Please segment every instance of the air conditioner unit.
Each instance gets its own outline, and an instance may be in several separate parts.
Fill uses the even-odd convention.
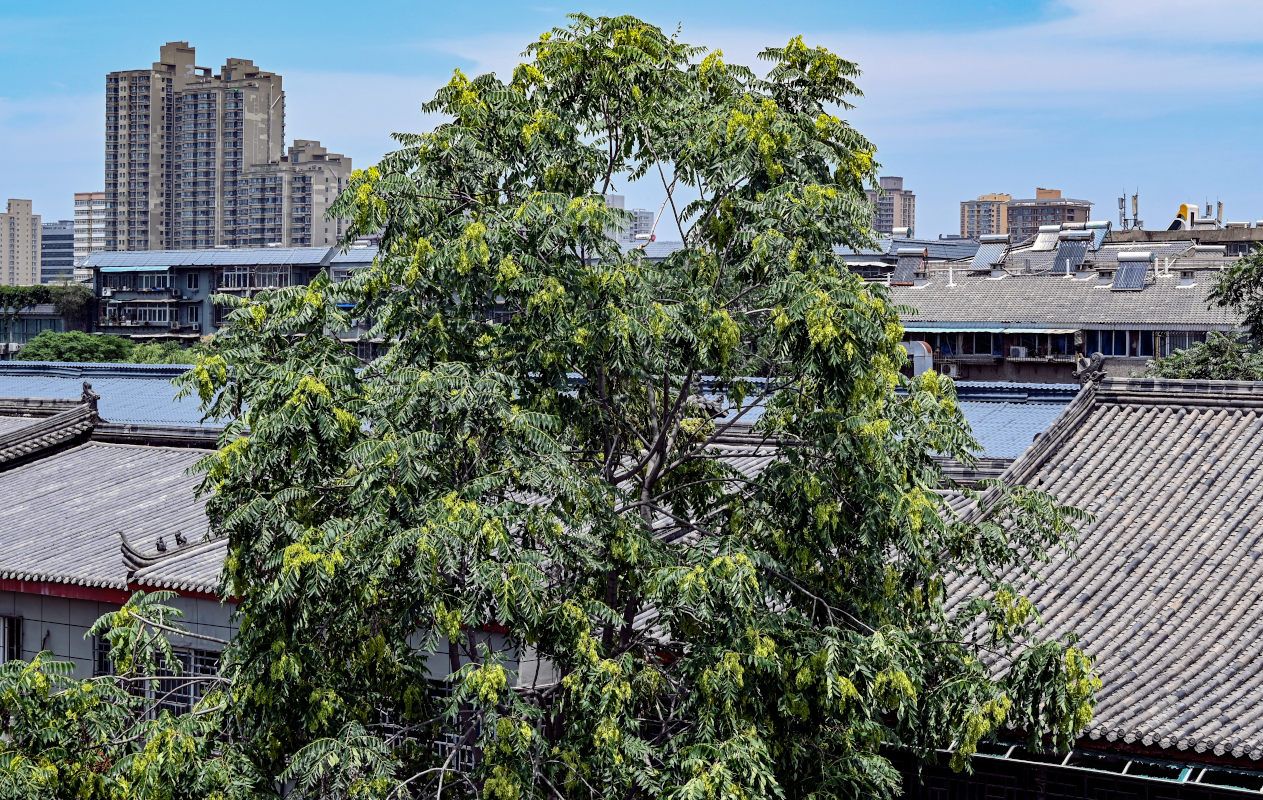
[[[111,297],[113,293],[113,289],[108,287],[104,287],[101,292],[102,297]]]
[[[951,378],[959,378],[959,365],[954,363],[950,363],[943,365],[942,375],[943,374]]]
[[[171,294],[173,298],[181,298],[181,293],[178,288],[171,288]]]
[[[1016,346],[1011,346],[1009,356],[1011,358],[1027,358],[1028,349],[1026,347]]]

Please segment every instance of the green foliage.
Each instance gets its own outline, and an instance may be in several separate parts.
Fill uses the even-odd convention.
[[[1263,353],[1258,346],[1250,342],[1243,342],[1217,332],[1211,332],[1204,343],[1197,343],[1186,349],[1178,350],[1163,358],[1148,362],[1145,374],[1152,377],[1168,378],[1259,381],[1263,379]]]
[[[1240,340],[1214,332],[1210,333],[1205,343],[1198,343],[1147,364],[1145,374],[1154,377],[1191,379],[1240,380],[1252,381],[1263,380],[1263,247],[1258,247],[1220,275],[1207,297],[1210,305],[1229,309],[1241,317],[1246,338]]]
[[[1231,309],[1242,316],[1244,328],[1249,338],[1256,346],[1263,345],[1263,247],[1256,246],[1251,252],[1222,274],[1207,298],[1214,305]]]
[[[43,331],[23,346],[16,356],[18,360],[41,361],[91,362],[97,363],[118,362],[161,364],[187,364],[196,359],[196,352],[182,347],[176,342],[157,342],[138,344],[129,338],[103,334],[89,334],[77,331],[58,332]]]
[[[0,722],[6,735],[0,739],[0,797],[57,800],[71,797],[119,799],[216,797],[225,800],[257,796],[251,790],[259,782],[237,748],[220,737],[227,697],[221,687],[229,682],[221,677],[192,679],[207,685],[204,698],[192,714],[177,716],[154,709],[163,695],[158,682],[159,670],[179,675],[179,662],[172,660],[167,633],[152,622],[176,632],[184,630],[177,622],[181,612],[164,604],[174,596],[169,592],[147,594],[140,592],[121,609],[101,619],[92,630],[111,642],[116,675],[88,680],[73,678],[73,663],[54,661],[52,654],[44,651],[28,662],[14,660],[0,666]]]
[[[942,502],[936,452],[970,461],[971,438],[949,381],[932,373],[906,380],[898,314],[883,290],[849,273],[833,248],[868,243],[874,146],[833,113],[856,94],[857,66],[799,39],[763,52],[766,76],[681,42],[636,19],[575,16],[571,26],[542,35],[510,78],[455,76],[424,108],[446,120],[431,133],[399,135],[401,149],[354,177],[333,213],[354,220],[348,236],[383,231],[379,261],[350,278],[226,299],[228,323],[183,381],[214,416],[230,420],[217,451],[200,462],[213,530],[230,538],[222,591],[239,599],[240,631],[227,651],[225,709],[166,722],[171,727],[213,719],[216,733],[191,745],[225,767],[195,786],[154,758],[127,779],[180,797],[250,789],[295,798],[828,798],[893,796],[900,783],[882,748],[894,744],[926,758],[945,748],[964,766],[979,741],[1011,721],[1039,745],[1067,746],[1089,721],[1096,683],[1089,660],[1069,643],[1038,640],[1035,609],[1006,582],[1073,536],[1081,514],[1034,490],[988,490],[991,513],[977,524],[957,519]],[[605,235],[626,218],[600,196],[624,176],[660,181],[669,201],[659,238],[681,237],[685,247],[656,263]],[[355,320],[373,320],[370,336],[392,342],[386,354],[364,365],[344,337]],[[721,393],[738,419],[763,409],[755,434],[731,441],[732,422],[712,416],[707,399]],[[973,577],[980,589],[975,601],[947,609],[947,584]],[[115,646],[127,665],[162,656],[129,655],[142,640],[123,630]]]

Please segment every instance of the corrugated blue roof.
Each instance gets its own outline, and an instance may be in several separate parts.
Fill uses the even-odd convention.
[[[283,264],[309,266],[319,266],[327,263],[335,248],[321,247],[236,248],[193,250],[161,250],[93,253],[85,259],[83,266],[87,268],[127,266],[159,266],[163,267]]]
[[[378,247],[353,247],[344,253],[340,252],[334,255],[330,262],[332,264],[371,264],[376,257],[378,252]]]
[[[100,398],[98,412],[103,420],[113,423],[203,427],[202,418],[197,397],[175,398],[176,388],[170,381],[190,368],[186,365],[91,364],[53,362],[13,362],[0,362],[0,397],[70,399],[81,397],[83,381],[88,381]],[[206,427],[216,427],[213,422]]]
[[[982,449],[979,456],[989,458],[1015,459],[1029,446],[1036,435],[1046,430],[1081,389],[1077,384],[1057,384],[1002,382],[973,382],[961,381],[956,383],[959,405]]]

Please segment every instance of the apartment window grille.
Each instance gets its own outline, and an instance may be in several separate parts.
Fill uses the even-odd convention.
[[[18,616],[0,616],[0,642],[3,646],[3,659],[0,663],[22,659],[22,634],[23,618]]]
[[[189,712],[206,693],[207,683],[196,679],[216,675],[218,671],[219,652],[199,649],[177,649],[173,654],[180,667],[178,676],[174,670],[165,667],[158,670],[159,680],[147,690],[148,699],[156,701],[154,713],[165,710],[177,715]]]
[[[109,642],[103,636],[97,635],[92,639],[93,653],[93,677],[105,676],[114,674],[113,662],[109,658],[110,647]]]
[[[245,289],[250,287],[250,271],[248,267],[242,266],[225,268],[221,275],[219,284],[221,288],[240,289]]]

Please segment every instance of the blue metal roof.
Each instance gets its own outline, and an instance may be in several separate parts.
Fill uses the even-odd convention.
[[[100,398],[98,410],[102,420],[114,423],[198,427],[203,426],[199,400],[194,396],[177,400],[172,379],[190,368],[186,365],[103,364],[11,361],[0,363],[0,397],[70,399],[81,397],[83,381],[88,381]],[[218,427],[212,422],[205,427]]]
[[[237,248],[190,250],[161,250],[93,253],[85,259],[83,266],[89,268],[153,266],[160,267],[256,265],[272,264],[312,266],[320,266],[327,263],[336,248],[315,247]]]
[[[1046,430],[1078,393],[1080,387],[1074,384],[1007,383],[1003,382],[963,382],[956,382],[959,405],[981,447],[979,457],[1009,459],[1015,459],[1029,446],[1036,435]]]
[[[330,262],[332,264],[371,264],[378,254],[378,247],[352,247],[347,252],[334,255]]]

